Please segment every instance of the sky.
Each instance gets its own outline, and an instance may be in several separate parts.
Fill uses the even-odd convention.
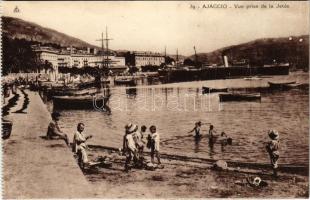
[[[309,5],[307,1],[301,2],[267,2],[263,1],[215,2],[183,1],[151,2],[141,1],[125,2],[99,1],[89,2],[52,1],[48,2],[2,1],[3,15],[15,17],[47,27],[80,39],[92,44],[100,46],[100,42],[96,41],[107,26],[109,37],[113,39],[109,44],[110,48],[116,50],[126,50],[151,51],[163,53],[166,45],[167,54],[176,54],[176,50],[183,55],[194,55],[194,45],[198,53],[209,52],[226,46],[238,44],[261,38],[274,37],[285,37],[309,34]],[[222,6],[227,8],[207,8],[209,4]],[[278,3],[284,5],[290,8],[276,8]],[[260,8],[245,8],[255,4]],[[235,8],[236,5],[245,6],[244,8]],[[19,12],[13,12],[17,5]],[[262,4],[266,4],[267,8],[261,8]],[[269,8],[269,4],[273,5],[273,8]]]

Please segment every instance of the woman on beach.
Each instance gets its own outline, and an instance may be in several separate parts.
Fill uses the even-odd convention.
[[[270,136],[271,142],[270,140],[266,146],[266,149],[270,157],[271,165],[272,163],[273,173],[274,177],[277,177],[278,160],[279,158],[279,133],[277,131],[273,130],[269,130],[268,133],[269,138]]]
[[[60,139],[64,140],[67,145],[69,146],[69,140],[67,134],[63,133],[60,129],[58,125],[59,117],[60,117],[60,113],[56,112],[54,112],[51,114],[52,120],[48,126],[47,136],[45,137],[49,140],[50,139]]]
[[[81,168],[83,169],[85,166],[86,165],[91,163],[88,160],[88,156],[86,150],[87,147],[86,142],[88,139],[92,138],[92,135],[86,136],[83,133],[85,125],[82,123],[78,123],[76,132],[73,139],[73,152],[77,154],[78,158],[78,162]]]

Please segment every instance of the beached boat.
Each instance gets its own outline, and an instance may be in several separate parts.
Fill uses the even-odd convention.
[[[12,129],[13,123],[12,121],[4,119],[2,119],[2,139],[8,139],[10,137]]]
[[[257,101],[261,100],[261,96],[260,93],[245,94],[239,93],[222,93],[224,94],[219,94],[219,96],[220,102],[233,101]]]
[[[114,79],[114,83],[117,84],[135,84],[134,79],[128,78],[116,78],[118,79]]]
[[[228,88],[215,88],[207,87],[203,86],[202,89],[202,93],[209,93],[224,92],[228,92]]]
[[[297,81],[293,81],[289,82],[268,82],[270,90],[271,89],[289,89],[288,85],[293,84],[297,83],[295,82]]]
[[[53,103],[55,108],[75,109],[89,109],[94,108],[92,109],[105,107],[109,100],[110,96],[90,95],[84,96],[86,95],[80,95],[78,96],[54,96],[53,99]]]

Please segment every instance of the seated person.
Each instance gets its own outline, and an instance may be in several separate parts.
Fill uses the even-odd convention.
[[[47,135],[47,139],[61,139],[65,141],[68,146],[69,146],[69,140],[67,134],[63,133],[60,129],[58,125],[59,117],[60,117],[60,113],[56,112],[54,112],[51,114],[52,120],[48,127]]]

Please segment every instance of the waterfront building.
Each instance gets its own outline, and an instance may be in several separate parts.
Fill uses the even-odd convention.
[[[34,46],[33,48],[37,55],[40,60],[44,63],[50,63],[53,69],[48,72],[54,75],[52,79],[57,79],[58,73],[58,67],[69,67],[67,68],[75,67],[79,68],[86,67],[103,67],[103,61],[109,63],[109,67],[111,71],[121,71],[126,69],[125,62],[125,57],[121,57],[112,52],[111,51],[108,57],[108,61],[106,55],[98,54],[96,49],[91,50],[90,48],[87,48],[87,51],[79,50],[72,48],[72,47],[64,49],[56,49],[49,47]]]
[[[159,66],[164,63],[165,63],[165,57],[163,54],[151,52],[139,51],[135,51],[133,52],[128,52],[126,55],[126,64],[129,65],[139,67],[151,65],[155,66]]]

